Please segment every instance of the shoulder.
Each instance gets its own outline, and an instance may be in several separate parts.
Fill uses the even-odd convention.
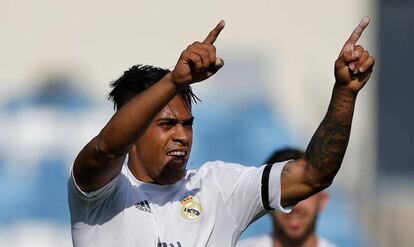
[[[207,162],[200,167],[196,172],[198,177],[205,179],[212,178],[216,180],[223,180],[239,178],[242,174],[246,174],[250,171],[257,171],[261,169],[260,167],[248,166],[243,165],[235,163],[231,163],[217,160],[217,161]]]
[[[260,177],[263,171],[263,166],[259,167],[251,166],[247,166],[235,163],[230,163],[222,161],[211,161],[213,162],[208,162],[204,164],[196,171],[197,177],[203,180],[212,179],[215,183],[220,184],[235,184],[240,181],[247,177],[254,177],[258,176]]]
[[[71,170],[68,181],[68,195],[69,203],[76,200],[85,201],[92,204],[92,201],[99,201],[106,198],[113,193],[120,190],[124,189],[125,184],[131,184],[126,182],[131,180],[130,175],[124,164],[120,173],[114,178],[105,185],[98,189],[94,191],[88,192],[81,190],[76,181],[73,174],[73,170]]]
[[[252,167],[239,164],[235,163],[231,163],[218,160],[216,161],[208,162],[204,164],[199,168],[198,173],[202,173],[200,174],[207,173],[224,173],[229,172],[227,173],[237,172],[241,172],[250,169],[257,169],[256,167]]]
[[[235,188],[240,188],[245,187],[250,185],[252,181],[259,183],[263,172],[263,167],[253,167],[245,166],[240,164],[223,162],[224,161],[214,161],[212,162],[208,162],[202,165],[198,170],[188,171],[187,174],[187,180],[191,183],[202,183],[217,186],[222,192],[226,191],[229,193],[228,196],[231,196],[232,192]]]

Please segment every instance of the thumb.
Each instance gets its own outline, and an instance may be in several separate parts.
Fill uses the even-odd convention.
[[[224,66],[224,60],[218,57],[216,58],[216,62],[209,67],[204,73],[204,75],[206,79],[210,77],[216,73]]]
[[[224,62],[221,58],[217,57],[216,58],[215,64],[212,65],[206,72],[206,77],[208,78],[212,76],[213,75],[224,66]]]
[[[215,60],[214,68],[218,69],[217,70],[224,66],[224,60],[218,57],[216,57],[216,62]]]

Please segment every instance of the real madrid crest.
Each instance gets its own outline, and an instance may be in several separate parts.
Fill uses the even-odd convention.
[[[182,204],[180,212],[182,216],[183,217],[188,220],[195,220],[200,219],[203,213],[200,203],[197,200],[197,199],[191,196],[188,196],[182,200],[181,203]]]

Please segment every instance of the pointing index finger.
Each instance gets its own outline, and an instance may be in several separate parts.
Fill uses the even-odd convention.
[[[362,33],[364,30],[368,25],[370,21],[370,18],[367,16],[363,18],[358,25],[354,30],[351,35],[345,43],[345,44],[342,51],[352,50],[359,39],[361,37]]]
[[[211,31],[203,42],[204,43],[210,44],[214,44],[214,43],[222,30],[224,28],[225,24],[224,20],[221,20],[213,30]]]

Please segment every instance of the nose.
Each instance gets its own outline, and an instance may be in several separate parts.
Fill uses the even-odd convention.
[[[181,124],[177,124],[174,128],[174,131],[172,135],[172,141],[175,143],[185,146],[187,146],[191,144],[192,136],[192,127],[190,126],[185,126]]]

